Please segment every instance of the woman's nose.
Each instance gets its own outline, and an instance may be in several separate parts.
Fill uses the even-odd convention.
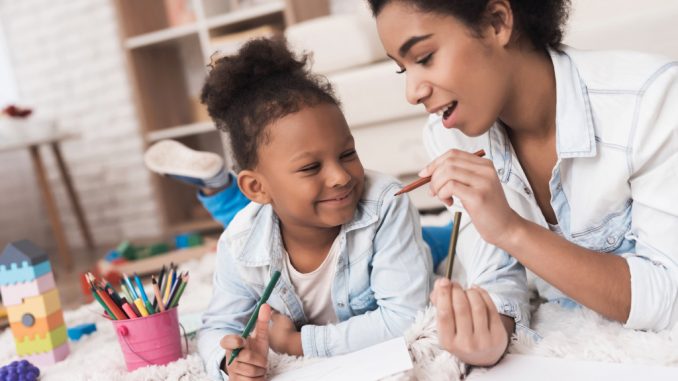
[[[423,81],[415,75],[407,75],[406,84],[406,98],[409,103],[415,105],[425,102],[423,101],[430,96],[431,90],[431,86],[424,81]]]

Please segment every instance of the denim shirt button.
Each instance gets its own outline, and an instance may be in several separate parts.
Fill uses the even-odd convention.
[[[501,168],[497,170],[498,175],[501,176],[504,174],[504,170],[505,169]]]
[[[531,195],[531,192],[529,188],[528,187],[524,187],[523,189],[524,191],[527,195]]]
[[[345,306],[344,302],[338,302],[337,305],[342,308]]]
[[[616,239],[614,236],[609,236],[606,241],[610,245],[615,243]]]

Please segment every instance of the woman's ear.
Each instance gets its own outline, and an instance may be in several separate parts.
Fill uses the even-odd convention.
[[[261,204],[269,204],[271,201],[270,195],[268,194],[261,174],[253,170],[243,170],[239,172],[237,180],[238,185],[242,193],[249,199],[254,202]]]
[[[486,8],[488,24],[488,31],[491,35],[486,36],[494,40],[499,46],[506,46],[514,39],[520,37],[513,34],[514,20],[510,2],[507,0],[490,0]]]

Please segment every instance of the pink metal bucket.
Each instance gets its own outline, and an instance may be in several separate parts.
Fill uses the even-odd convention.
[[[181,340],[178,317],[176,307],[166,311],[143,317],[125,320],[111,320],[118,338],[128,371],[132,371],[140,367],[151,365],[163,365],[176,360],[182,357]]]

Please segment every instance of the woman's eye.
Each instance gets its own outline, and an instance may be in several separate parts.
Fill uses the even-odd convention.
[[[355,150],[351,150],[342,154],[341,157],[342,159],[349,158],[350,158],[356,155],[356,151]]]
[[[396,74],[401,74],[407,71],[406,70],[405,68],[398,68],[400,69],[396,71]]]
[[[416,62],[417,64],[426,65],[431,59],[433,55],[433,53],[430,53],[428,54],[422,58],[417,60]]]

